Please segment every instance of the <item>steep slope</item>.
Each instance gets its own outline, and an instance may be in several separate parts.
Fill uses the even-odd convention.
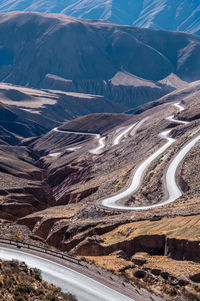
[[[178,85],[174,86],[175,79],[171,82],[167,80],[167,77],[159,82],[152,81],[143,79],[124,71],[122,72],[117,72],[112,79],[104,80],[92,80],[94,79],[86,80],[67,80],[63,78],[53,75],[49,74],[46,75],[44,80],[42,81],[40,85],[42,88],[53,89],[59,89],[65,91],[77,91],[81,93],[87,93],[99,95],[103,95],[107,98],[113,101],[121,104],[128,108],[137,106],[144,103],[144,102],[148,102],[158,98],[172,91],[176,88],[187,85],[187,82],[182,81],[178,77],[173,74],[169,75],[174,79],[177,78],[177,84]]]
[[[101,96],[72,93],[68,93],[59,91],[41,90],[32,89],[0,83],[0,132],[1,136],[0,141],[0,218],[5,219],[14,220],[36,211],[41,210],[53,205],[55,201],[49,185],[43,180],[45,176],[45,170],[43,170],[38,162],[40,156],[38,152],[33,150],[29,147],[30,143],[37,140],[39,136],[47,132],[64,121],[71,120],[76,117],[95,112],[118,112],[123,111],[123,106],[113,103]],[[45,150],[46,152],[49,144],[45,140]],[[130,117],[125,115],[127,119]]]
[[[101,96],[91,95],[76,93],[67,93],[59,91],[41,90],[32,89],[6,84],[0,83],[0,125],[1,139],[11,144],[15,144],[20,141],[20,138],[27,138],[43,134],[57,125],[64,121],[73,119],[79,116],[86,115],[90,113],[113,112],[120,112],[124,111],[126,107],[122,105],[114,103]]]
[[[177,183],[183,194],[173,203],[144,211],[120,211],[102,206],[102,199],[126,189],[133,171],[150,156],[166,143],[165,139],[158,134],[171,130],[170,136],[174,139],[173,144],[151,163],[145,172],[141,185],[135,193],[126,200],[126,204],[132,206],[151,205],[162,201],[167,195],[165,181],[167,168],[182,148],[199,134],[200,120],[200,82],[195,82],[158,100],[156,105],[143,112],[134,115],[116,114],[91,114],[65,123],[56,130],[52,130],[27,146],[15,146],[1,145],[0,150],[0,217],[3,221],[0,225],[0,233],[10,237],[20,228],[16,224],[24,225],[26,240],[34,238],[61,250],[74,253],[79,256],[85,256],[99,265],[112,270],[125,277],[130,281],[151,289],[171,297],[171,299],[195,300],[199,293],[199,243],[200,239],[199,154],[199,140],[177,168]],[[104,146],[99,153],[91,152],[97,145],[100,138],[104,138]],[[190,123],[174,123],[172,113],[176,120],[186,120]],[[179,100],[185,110],[180,111],[177,107]],[[99,133],[90,137],[89,133]],[[119,136],[118,143],[114,143]]]
[[[107,114],[93,114],[81,117],[78,118],[63,124],[60,128],[62,130],[80,131],[87,132],[91,132],[91,128],[94,133],[98,133],[100,134],[108,131],[126,121],[128,121],[132,116],[125,114],[109,114],[105,113]]]
[[[122,124],[132,118],[132,116],[125,114],[116,114],[103,113],[99,114],[92,114],[74,119],[63,124],[59,127],[57,132],[53,130],[44,135],[43,135],[36,141],[31,144],[31,147],[38,152],[43,154],[47,154],[50,152],[56,155],[60,155],[62,151],[64,153],[69,153],[80,148],[80,152],[82,152],[82,148],[86,147],[84,143],[93,140],[95,140],[96,136],[95,134],[102,135],[113,128]],[[95,135],[86,135],[91,133]],[[91,145],[94,143],[96,142],[92,142]],[[50,153],[50,157],[52,156]],[[69,131],[69,133],[66,132]]]
[[[19,141],[24,138],[28,138],[34,136],[38,136],[45,133],[47,130],[47,128],[38,124],[33,120],[30,119],[23,116],[23,111],[19,109],[14,109],[11,107],[0,103],[0,133],[1,135],[0,144],[7,144],[15,145],[21,142]]]
[[[0,273],[1,285],[1,289],[0,296],[1,300],[11,299],[18,300],[22,299],[23,294],[23,300],[27,301],[31,299],[38,299],[38,295],[40,295],[40,299],[46,300],[54,298],[54,300],[67,301],[77,301],[77,298],[73,295],[69,293],[63,293],[60,288],[56,288],[54,285],[47,282],[42,279],[41,271],[38,269],[30,268],[23,262],[19,262],[14,260],[10,261],[4,261],[0,260],[1,271]],[[8,279],[13,279],[13,281],[8,282]]]
[[[21,218],[18,223],[28,226],[34,234],[39,236],[49,244],[64,251],[72,252],[79,256],[83,256],[101,266],[111,269],[130,280],[159,291],[178,300],[183,296],[183,300],[194,300],[199,293],[199,248],[200,234],[199,159],[199,141],[191,150],[181,163],[177,171],[177,182],[182,191],[183,195],[175,202],[162,207],[152,208],[146,211],[128,212],[120,211],[103,207],[100,202],[106,197],[113,195],[128,186],[131,173],[146,159],[167,142],[158,135],[162,132],[172,130],[171,135],[174,139],[173,144],[161,155],[154,160],[145,172],[142,184],[132,197],[127,200],[127,204],[137,206],[154,204],[164,199],[166,195],[165,180],[166,169],[182,148],[199,134],[200,118],[200,83],[196,82],[159,100],[157,106],[133,116],[112,128],[108,129],[109,122],[105,124],[106,131],[101,131],[101,135],[105,138],[105,146],[101,153],[97,154],[91,153],[95,138],[77,141],[78,133],[68,133],[63,131],[97,130],[96,116],[101,128],[104,115],[93,115],[82,117],[70,122],[58,128],[65,133],[52,131],[39,139],[33,146],[35,150],[44,151],[46,146],[47,152],[39,161],[41,165],[45,170],[45,181],[50,185],[56,206]],[[116,146],[113,142],[121,132],[135,124]],[[167,117],[173,115],[177,119],[190,121],[189,125],[176,123]],[[185,110],[179,111],[175,105],[179,100]],[[120,121],[120,116],[111,116],[106,118]],[[49,155],[49,150],[58,152]],[[72,143],[69,150],[68,143],[70,139]]]
[[[181,101],[188,96],[188,98],[191,98],[192,96],[196,97],[197,94],[198,96],[200,89],[200,81],[196,81],[191,83],[186,86],[183,86],[183,87],[164,96],[159,99],[140,106],[132,110],[130,110],[127,112],[125,113],[134,114],[140,114],[145,111],[154,107],[158,106],[167,102],[178,101],[176,102]]]
[[[60,15],[47,15],[35,13],[10,13],[2,14],[0,23],[1,49],[11,59],[0,64],[0,80],[17,84],[36,87],[50,87],[50,83],[45,81],[48,74],[52,74],[54,90],[61,86],[60,80],[56,77],[56,85],[54,76],[61,77],[62,84],[70,90],[87,93],[100,94],[111,98],[115,101],[121,102],[127,98],[126,106],[131,107],[157,98],[175,89],[161,82],[155,82],[163,79],[174,73],[183,80],[195,80],[200,78],[199,60],[200,42],[200,37],[176,32],[159,31],[114,25],[103,22],[85,21]]]
[[[186,0],[182,1],[176,0],[136,0],[132,1],[124,0],[86,0],[82,1],[78,0],[61,1],[57,0],[48,0],[44,1],[36,0],[25,1],[21,0],[16,1],[14,0],[2,0],[0,7],[0,12],[18,11],[32,11],[50,13],[62,13],[70,16],[89,19],[103,19],[118,24],[134,25],[136,26],[156,29],[175,30],[188,32],[196,34],[200,34],[200,21],[199,17],[200,5],[198,0]]]

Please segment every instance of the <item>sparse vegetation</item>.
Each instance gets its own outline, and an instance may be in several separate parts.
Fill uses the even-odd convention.
[[[36,269],[29,269],[25,263],[21,263],[15,260],[11,261],[0,261],[0,300],[5,301],[52,301],[77,301],[76,297],[69,293],[63,293],[60,288],[55,287],[55,286],[44,281],[42,279],[40,270]]]

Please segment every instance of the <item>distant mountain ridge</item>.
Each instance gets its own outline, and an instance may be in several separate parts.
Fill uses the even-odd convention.
[[[0,12],[19,11],[32,11],[48,13],[62,13],[70,16],[89,19],[103,19],[113,23],[124,25],[132,25],[146,28],[182,31],[200,35],[200,4],[199,0],[118,0],[43,0],[45,1],[37,0],[30,0],[26,1],[22,0],[2,0],[0,4]]]
[[[102,95],[113,101],[123,104],[126,110],[161,97],[175,89],[173,82],[177,81],[179,87],[183,85],[183,81],[192,81],[200,79],[200,36],[183,33],[138,28],[131,26],[121,26],[102,21],[83,20],[59,14],[50,14],[19,12],[0,14],[0,34],[1,40],[0,49],[7,60],[0,60],[0,81],[17,85],[42,89],[50,89],[84,93],[89,94]],[[170,79],[171,74],[175,75]]]

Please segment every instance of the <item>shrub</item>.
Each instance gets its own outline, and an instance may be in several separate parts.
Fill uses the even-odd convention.
[[[22,294],[29,294],[34,291],[36,290],[31,286],[27,284],[23,283],[21,283],[17,285],[15,289],[15,295]]]
[[[30,271],[32,271],[32,275],[36,278],[35,279],[41,282],[42,281],[41,272],[39,269],[35,268],[34,268]]]
[[[9,262],[9,265],[13,268],[17,268],[18,270],[19,262],[20,261],[14,260],[13,260]]]
[[[47,295],[45,299],[45,301],[59,301],[58,297],[50,295]]]
[[[77,301],[77,298],[73,295],[70,293],[63,293],[63,291],[60,295],[62,296],[64,300],[69,301]]]
[[[13,299],[16,301],[25,301],[25,299],[24,298],[20,296],[17,296]]]

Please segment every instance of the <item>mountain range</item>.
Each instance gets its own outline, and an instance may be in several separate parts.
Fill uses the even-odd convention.
[[[67,0],[69,1],[61,0],[47,0],[43,1],[37,0],[30,0],[26,1],[22,0],[2,0],[0,6],[0,12],[19,11],[32,11],[50,13],[60,13],[79,18],[94,19],[103,19],[113,23],[125,25],[131,25],[148,28],[180,31],[189,32],[195,34],[200,34],[200,5],[199,0],[118,0]]]
[[[9,12],[0,14],[0,237],[14,238],[16,233],[23,241],[47,246],[80,257],[82,270],[88,261],[99,267],[99,275],[103,276],[101,268],[110,270],[110,281],[114,283],[115,274],[122,276],[124,289],[132,291],[131,285],[140,287],[158,295],[162,300],[179,301],[199,300],[200,284],[200,151],[200,36],[187,33],[161,30],[159,24],[167,20],[166,26],[173,26],[174,15],[170,15],[168,2],[173,4],[173,12],[180,24],[186,16],[179,18],[184,12],[198,20],[198,4],[194,10],[195,1],[128,1],[92,1],[10,1],[1,1],[0,9],[42,10],[55,13],[33,12]],[[134,6],[135,18],[139,19],[141,4],[147,8],[142,14],[154,29],[108,23],[114,15],[119,24],[124,7],[129,14]],[[101,18],[106,20],[82,19],[57,13],[66,11],[66,2],[71,11],[79,13],[78,7],[87,10],[87,14],[77,16]],[[132,24],[131,18],[125,12],[123,19]],[[136,297],[130,299],[142,300],[138,289]],[[152,294],[151,300],[156,300]]]
[[[57,15],[34,13],[15,12],[0,15],[0,35],[1,39],[0,56],[0,81],[28,87],[51,89],[85,93],[89,94],[102,95],[111,100],[123,104],[125,110],[132,108],[160,97],[183,85],[185,81],[192,81],[200,79],[200,37],[183,33],[164,31],[157,31],[149,29],[142,29],[131,26],[114,25],[103,21],[82,20],[62,15]]]

